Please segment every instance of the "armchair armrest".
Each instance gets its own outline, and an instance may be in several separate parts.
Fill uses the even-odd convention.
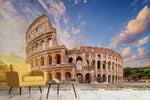
[[[22,77],[21,73],[13,71],[9,72],[11,71],[7,72],[6,73],[7,85],[10,86],[15,87],[19,87],[21,82],[22,82]]]
[[[46,77],[47,79],[46,72],[44,71],[32,71],[32,75],[35,76],[43,76],[44,80],[44,83],[46,83]]]

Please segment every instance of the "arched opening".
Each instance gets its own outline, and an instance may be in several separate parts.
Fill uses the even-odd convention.
[[[107,76],[103,75],[103,82],[106,82],[106,77]]]
[[[112,83],[114,83],[114,74],[112,77]]]
[[[108,79],[108,83],[111,83],[111,76],[109,74]]]
[[[97,59],[101,59],[101,55],[99,55],[98,54]]]
[[[99,73],[97,76],[97,82],[101,83],[101,75]]]
[[[55,78],[59,80],[60,82],[61,80],[61,74],[62,73],[58,72],[55,74]]]
[[[77,65],[78,64],[82,64],[82,57],[78,56],[76,60]]]
[[[68,81],[71,79],[71,73],[70,72],[66,72],[65,75],[65,80]]]
[[[103,69],[106,69],[106,61],[103,61]]]
[[[73,58],[71,56],[71,59],[70,57],[68,62],[71,63],[73,62]]]
[[[39,60],[35,59],[35,65],[36,63],[35,67],[39,66],[38,65],[38,61]]]
[[[86,83],[90,83],[91,81],[91,77],[90,73],[87,73],[85,76]]]
[[[52,81],[52,75],[53,74],[49,73],[47,75],[47,81]]]
[[[61,55],[59,54],[57,54],[55,58],[56,58],[56,64],[61,64]]]
[[[110,71],[110,69],[111,64],[109,60],[108,64],[108,68]]]
[[[82,83],[83,81],[83,75],[81,73],[77,73],[77,78],[79,83]]]
[[[51,65],[52,63],[52,58],[49,54],[48,59],[48,64]]]
[[[44,57],[41,57],[40,62],[41,66],[44,66]]]
[[[49,45],[49,47],[52,47],[52,39],[48,39]]]
[[[98,61],[97,64],[97,69],[100,69],[100,61]]]
[[[117,75],[116,77],[116,84],[118,82]]]
[[[95,60],[92,60],[92,64],[91,62],[92,67],[95,67]]]
[[[42,49],[45,49],[45,45],[44,40],[42,40],[41,45],[42,45]]]

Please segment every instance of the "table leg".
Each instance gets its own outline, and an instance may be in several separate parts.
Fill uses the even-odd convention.
[[[51,85],[50,83],[49,85],[47,95],[47,99],[48,97]]]
[[[75,89],[74,84],[72,84],[75,96],[76,97],[77,97]]]
[[[59,95],[59,85],[58,83],[57,91],[57,95]]]

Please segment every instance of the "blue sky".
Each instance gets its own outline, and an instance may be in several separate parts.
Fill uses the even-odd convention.
[[[0,59],[8,63],[17,62],[23,62],[25,58],[25,33],[27,28],[32,21],[41,14],[46,13],[50,18],[53,25],[57,30],[57,37],[59,41],[59,44],[64,44],[67,48],[71,49],[75,47],[78,47],[83,45],[88,46],[102,47],[112,49],[118,52],[123,56],[124,60],[124,67],[129,66],[133,67],[146,66],[150,66],[150,39],[149,41],[150,35],[150,0],[0,0]]]

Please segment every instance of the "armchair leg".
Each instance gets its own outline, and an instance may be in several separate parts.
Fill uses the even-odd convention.
[[[22,88],[20,86],[20,94],[21,96],[21,92]]]
[[[12,87],[10,87],[9,92],[10,93],[12,89]]]
[[[40,87],[39,85],[40,91],[42,93],[41,85]]]
[[[29,86],[29,94],[31,90],[31,86]]]

